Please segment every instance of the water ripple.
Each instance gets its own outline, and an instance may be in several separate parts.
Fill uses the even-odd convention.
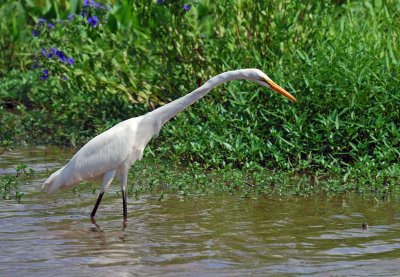
[[[25,196],[21,204],[11,201],[0,201],[0,276],[84,276],[88,275],[115,276],[147,275],[182,276],[308,275],[396,276],[400,271],[399,202],[378,203],[359,196],[349,195],[302,197],[275,197],[253,200],[224,195],[211,195],[204,197],[187,197],[171,196],[160,202],[156,196],[147,195],[128,199],[129,213],[128,227],[123,230],[121,199],[116,196],[116,187],[108,191],[98,211],[96,227],[88,218],[97,196],[89,193],[64,192],[53,197],[47,197],[39,192],[41,183],[47,174],[40,173],[24,185]],[[22,161],[43,171],[57,167],[71,154],[71,150],[36,148],[1,155],[0,166],[4,173]],[[361,230],[362,222],[368,222],[369,230]]]

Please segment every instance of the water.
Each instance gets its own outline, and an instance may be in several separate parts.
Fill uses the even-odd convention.
[[[49,173],[63,164],[72,155],[73,150],[38,147],[20,149],[0,155],[0,174],[13,172],[12,168],[23,161],[40,173],[21,188],[25,195],[22,202],[0,200],[0,276],[125,276],[130,275],[160,276],[206,276],[281,275],[327,276],[338,275],[367,276],[391,276],[400,275],[400,228],[399,201],[379,202],[370,197],[350,195],[299,197],[273,197],[254,200],[225,195],[213,195],[193,197],[170,196],[160,202],[156,196],[142,195],[137,198],[130,197],[128,201],[128,228],[122,229],[122,200],[116,196],[117,185],[107,192],[97,213],[97,226],[91,223],[89,215],[98,195],[87,192],[83,193],[65,192],[59,193],[49,198],[39,192],[41,184]],[[363,221],[369,224],[368,231],[361,228]]]

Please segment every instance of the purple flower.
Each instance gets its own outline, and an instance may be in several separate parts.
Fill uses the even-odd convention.
[[[43,57],[44,55],[46,58],[50,58],[52,57],[54,52],[50,50],[51,51],[46,52],[46,50],[42,49],[40,51]]]
[[[55,53],[55,55],[59,58],[61,62],[65,62],[67,61],[67,57],[65,55],[62,51],[56,50]]]
[[[73,65],[74,63],[74,59],[73,58],[69,58],[69,56],[66,60],[66,61],[69,65]]]
[[[36,58],[35,57],[33,65],[33,69],[36,70],[38,67],[38,63]]]
[[[32,34],[34,37],[38,37],[39,35],[39,31],[38,30],[34,30],[33,29]]]
[[[44,23],[47,21],[45,19],[41,18],[39,18],[38,23],[39,24]]]
[[[71,13],[70,13],[67,18],[69,20],[73,20],[75,16],[75,14]]]
[[[103,9],[103,5],[94,1],[95,0],[84,0],[83,6],[86,7],[93,7],[99,9]]]
[[[48,77],[48,70],[46,69],[43,70],[43,75],[40,77],[42,81],[46,80]]]
[[[89,9],[89,13],[91,12],[93,8],[96,9],[103,10],[103,9],[107,10],[111,10],[110,9],[109,5],[105,6],[102,4],[98,3],[93,0],[84,0],[83,7],[81,12],[81,16],[83,17],[87,17],[89,15],[87,9]],[[97,26],[97,22],[94,26],[90,23],[93,27],[95,27]],[[95,21],[98,22],[98,18],[96,17],[97,20]],[[94,17],[93,15],[92,18]]]
[[[54,24],[50,23],[48,23],[48,27],[51,29],[54,28]]]
[[[164,1],[165,0],[157,0],[157,4],[162,5]]]
[[[86,7],[91,6],[89,5],[93,4],[93,0],[84,0],[83,6]]]
[[[183,8],[185,11],[189,11],[191,7],[189,4],[185,4],[184,3]]]
[[[92,27],[96,27],[98,25],[99,21],[99,20],[97,16],[93,16],[89,18],[88,17],[88,22]]]
[[[102,9],[103,8],[102,4],[94,2],[93,3],[93,7],[94,7],[98,9]]]
[[[63,81],[67,81],[68,78],[64,75],[63,74],[62,79]]]

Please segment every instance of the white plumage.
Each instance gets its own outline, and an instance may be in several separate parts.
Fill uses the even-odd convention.
[[[249,80],[274,90],[294,101],[297,101],[293,96],[273,82],[268,76],[258,69],[244,69],[240,70],[230,71],[218,75],[212,78],[203,85],[194,91],[172,102],[142,116],[126,120],[116,125],[92,139],[80,149],[66,165],[52,174],[43,184],[42,189],[50,195],[60,189],[66,188],[70,188],[83,181],[98,181],[102,180],[102,185],[99,197],[93,210],[91,216],[94,217],[103,195],[107,188],[115,177],[119,180],[121,187],[123,199],[123,205],[124,223],[127,219],[126,198],[126,193],[127,177],[129,169],[136,161],[142,158],[144,149],[153,136],[157,135],[164,124],[177,114],[204,96],[214,87],[227,81],[239,79],[244,79]]]

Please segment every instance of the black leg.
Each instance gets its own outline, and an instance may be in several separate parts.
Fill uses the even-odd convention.
[[[93,209],[91,214],[91,218],[94,218],[99,205],[101,201],[104,194],[104,192],[101,192],[99,196]]]
[[[127,221],[127,200],[125,191],[122,188],[122,192],[123,206],[123,213],[124,223],[128,222]]]
[[[91,227],[90,230],[94,232],[98,232],[96,231],[100,230],[100,226],[96,223],[96,221],[94,217],[91,217],[91,220],[92,224],[96,227]]]

